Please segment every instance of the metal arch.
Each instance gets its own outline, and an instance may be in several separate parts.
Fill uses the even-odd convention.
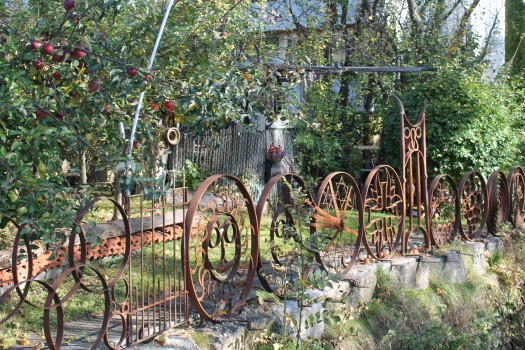
[[[265,209],[270,211],[272,220],[270,226],[270,237],[264,238],[259,236],[259,247],[257,263],[257,273],[260,283],[268,292],[272,292],[281,298],[285,297],[282,291],[286,284],[300,283],[300,276],[304,275],[307,270],[303,270],[297,259],[300,253],[299,249],[305,249],[304,254],[310,255],[303,243],[300,230],[297,226],[300,221],[297,217],[303,209],[307,209],[308,203],[296,203],[290,192],[289,186],[304,191],[305,187],[304,181],[299,176],[290,173],[273,176],[264,188],[257,204],[256,210],[259,226],[258,230],[260,235],[263,216]],[[260,254],[261,249],[264,245],[268,245],[272,256],[272,261],[263,261]],[[307,192],[306,199],[311,206],[312,200],[311,195]],[[271,200],[272,194],[277,190],[278,194],[276,200]],[[312,259],[308,259],[309,266]]]
[[[393,168],[387,165],[381,165],[376,167],[371,171],[366,180],[362,191],[363,213],[363,242],[368,253],[375,259],[387,259],[394,255],[400,247],[404,233],[405,219],[405,200],[403,188],[399,177]]]
[[[363,223],[363,204],[361,200],[361,192],[355,179],[346,172],[333,172],[326,177],[319,187],[314,202],[315,211],[312,217],[311,230],[311,235],[320,235],[317,239],[321,241],[320,245],[315,253],[316,260],[323,270],[346,274],[354,264],[358,257],[363,235],[362,231]]]
[[[184,222],[185,231],[182,244],[182,253],[185,287],[193,306],[200,316],[211,321],[217,321],[222,318],[236,316],[246,301],[256,273],[258,249],[258,222],[253,203],[248,191],[239,179],[230,175],[214,175],[205,180],[199,187],[191,201]],[[203,197],[210,189],[213,198],[202,206]],[[217,264],[212,260],[217,258],[218,253],[220,256]]]
[[[458,190],[453,178],[446,174],[442,174],[435,177],[431,184],[428,192],[430,197],[429,201],[430,213],[430,231],[433,245],[437,246],[454,241],[456,237],[458,228],[460,223],[460,206]],[[448,220],[444,222],[438,222],[438,219],[443,217],[449,216]]]

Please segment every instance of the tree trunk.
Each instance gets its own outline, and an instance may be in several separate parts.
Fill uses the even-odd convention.
[[[87,183],[87,160],[86,153],[85,149],[82,149],[80,153],[81,155],[81,177],[80,182],[82,185],[86,185]]]
[[[115,194],[114,195],[114,199],[120,204],[122,204],[122,194],[120,186],[120,173],[116,172],[118,173],[115,173],[114,183],[113,185]],[[118,210],[114,206],[112,218],[111,220],[116,220],[120,219],[120,214]]]
[[[525,69],[525,3],[521,0],[506,0],[505,8],[506,14],[505,45],[505,60],[511,64],[512,72],[516,73],[520,70]]]

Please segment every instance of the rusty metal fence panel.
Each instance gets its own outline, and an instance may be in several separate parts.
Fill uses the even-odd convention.
[[[471,170],[457,183],[447,174],[438,175],[428,187],[426,163],[425,116],[424,110],[416,124],[410,124],[399,101],[402,124],[402,168],[400,172],[387,165],[379,165],[371,171],[361,188],[352,176],[344,172],[334,172],[325,179],[313,195],[307,191],[301,178],[295,174],[281,174],[272,178],[263,190],[257,204],[241,179],[231,175],[214,175],[205,180],[193,194],[185,189],[157,189],[152,186],[125,200],[126,208],[112,199],[97,197],[82,207],[67,233],[68,241],[47,251],[23,234],[28,228],[12,222],[17,231],[8,266],[0,265],[0,287],[7,288],[0,298],[1,304],[11,298],[16,300],[0,325],[18,314],[26,302],[43,310],[44,337],[50,348],[59,349],[64,344],[66,324],[63,313],[79,297],[100,298],[100,310],[91,349],[104,342],[111,350],[151,341],[161,332],[189,322],[192,310],[203,319],[218,321],[238,315],[247,300],[256,275],[265,289],[282,298],[286,284],[304,278],[317,269],[344,275],[358,262],[369,259],[388,260],[398,255],[415,254],[456,239],[471,240],[497,233],[502,224],[509,221],[516,227],[523,227],[525,215],[525,171],[520,167],[512,167],[507,176],[501,171],[493,172],[486,182],[482,174]],[[109,221],[100,207],[113,209],[121,215],[121,220]],[[32,300],[31,290],[35,288],[44,290],[45,300]],[[59,268],[56,276],[49,280],[40,277],[40,273]],[[269,226],[269,236],[261,236],[262,224]],[[315,245],[306,242],[314,237]]]

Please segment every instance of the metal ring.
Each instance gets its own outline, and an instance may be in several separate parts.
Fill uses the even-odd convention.
[[[173,127],[169,128],[168,128],[165,133],[164,138],[167,143],[171,145],[175,145],[178,144],[181,138],[181,136],[180,132],[177,128]]]

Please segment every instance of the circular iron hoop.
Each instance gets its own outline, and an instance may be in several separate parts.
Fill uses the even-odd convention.
[[[364,184],[362,192],[363,214],[363,242],[369,255],[376,259],[387,259],[394,255],[402,243],[402,237],[404,233],[405,213],[405,199],[400,179],[398,175],[394,169],[387,165],[379,165],[370,172]],[[372,213],[376,213],[376,218],[372,217]],[[367,240],[368,235],[371,239],[371,243]],[[392,215],[383,215],[390,212]],[[375,251],[371,250],[373,246]]]
[[[468,227],[468,231],[465,230],[464,225],[460,223],[459,227],[462,238],[466,240],[472,240],[481,237],[487,221],[489,200],[486,184],[482,175],[476,171],[470,171],[465,173],[458,186],[458,193],[460,197],[460,210],[462,218],[466,221],[466,226]],[[475,182],[477,178],[479,182]]]
[[[190,301],[197,312],[205,319],[212,321],[217,321],[221,318],[235,316],[246,302],[249,293],[256,273],[258,250],[258,222],[251,196],[242,182],[235,176],[220,174],[207,178],[198,188],[190,203],[184,222],[184,238],[182,242],[182,255],[185,285]],[[210,241],[210,233],[208,232],[207,215],[232,217],[246,215],[249,221],[246,226],[240,228],[238,232],[247,236],[235,241],[236,246],[240,242],[244,245],[241,250],[241,255],[234,256],[235,262],[227,267],[238,266],[235,274],[235,279],[219,278],[209,268],[213,266],[206,262],[209,258],[206,254]],[[214,200],[209,202],[204,207],[200,204],[206,193],[221,181],[227,182],[230,187],[234,187],[240,192],[240,197],[232,198],[230,191],[214,194]],[[236,221],[229,224],[235,225],[242,224],[243,220],[236,217]],[[192,241],[197,241],[193,247]],[[196,227],[194,221],[198,222]]]
[[[455,240],[460,222],[460,206],[458,190],[452,177],[446,174],[440,174],[434,178],[429,189],[430,200],[429,204],[430,208],[430,230],[433,245],[437,246],[454,241]],[[444,205],[451,205],[454,204],[454,215],[453,219],[444,224],[437,223],[437,216],[440,212],[440,208]],[[444,187],[448,184],[448,188]]]
[[[312,217],[311,230],[312,235],[320,234],[321,245],[315,253],[316,260],[324,271],[331,271],[342,274],[346,274],[354,264],[358,257],[362,238],[363,204],[361,200],[361,192],[354,178],[346,172],[333,172],[326,177],[319,187],[314,202],[315,211]]]
[[[509,174],[507,178],[507,182],[509,191],[510,209],[510,220],[514,227],[523,228],[525,225],[525,174],[523,168],[515,166],[510,169]]]
[[[507,182],[507,178],[503,172],[499,171],[494,171],[489,177],[487,184],[489,199],[489,206],[487,222],[487,226],[488,232],[494,236],[498,236],[499,226],[508,220],[510,212],[510,196]]]
[[[257,274],[261,284],[267,291],[275,294],[281,298],[284,298],[283,289],[285,283],[290,283],[299,282],[299,276],[305,273],[296,263],[298,251],[297,246],[301,244],[296,226],[299,222],[294,218],[294,213],[301,204],[294,203],[288,186],[292,186],[299,189],[304,190],[305,186],[304,181],[298,176],[294,174],[289,173],[285,174],[279,174],[271,178],[263,190],[257,204],[256,210],[259,226],[259,235],[261,231],[262,221],[266,207],[272,212],[272,221],[270,227],[270,236],[267,241],[260,236],[257,264]],[[273,262],[269,262],[263,261],[260,255],[263,245],[269,244]],[[278,202],[272,206],[269,201],[272,193],[279,189],[283,191],[278,197]],[[294,240],[294,244],[289,250],[283,249],[290,240]],[[306,193],[307,201],[312,202],[311,193]],[[275,270],[280,268],[282,272],[279,273]],[[285,280],[281,277],[286,274]],[[275,245],[279,248],[274,249]]]
[[[170,145],[176,145],[180,142],[181,136],[180,132],[177,128],[173,127],[167,129],[164,135],[164,138],[167,144],[168,143]]]

